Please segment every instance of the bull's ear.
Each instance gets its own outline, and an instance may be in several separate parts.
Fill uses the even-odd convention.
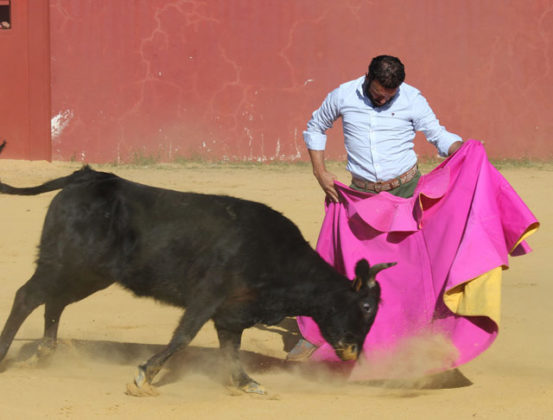
[[[363,286],[367,284],[370,274],[370,268],[369,264],[366,259],[362,259],[357,262],[355,269],[355,278],[353,281],[352,288],[356,291],[360,291]]]

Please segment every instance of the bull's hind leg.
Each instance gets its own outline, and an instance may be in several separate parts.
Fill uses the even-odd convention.
[[[45,324],[43,337],[37,349],[37,353],[25,362],[25,366],[34,364],[52,354],[56,346],[57,335],[60,317],[65,307],[69,304],[81,300],[97,291],[102,289],[112,284],[111,280],[105,278],[87,277],[80,276],[80,278],[59,272],[53,267],[39,264],[37,270],[28,282],[17,291],[12,309],[0,338],[0,361],[4,358],[18,330],[23,322],[33,310],[41,304],[45,304]]]
[[[51,297],[46,299],[45,306],[45,323],[44,334],[37,348],[35,353],[18,365],[29,367],[35,366],[48,360],[55,352],[57,345],[57,334],[60,316],[67,304],[66,302],[60,302],[58,297]]]
[[[194,305],[187,308],[185,313],[181,318],[179,324],[174,332],[171,340],[167,347],[160,352],[151,357],[148,361],[142,364],[138,367],[138,371],[133,383],[127,385],[127,394],[137,396],[144,396],[157,395],[157,391],[151,386],[153,380],[156,375],[161,369],[163,365],[174,353],[185,348],[195,336],[203,325],[210,319],[216,308],[218,301],[207,300],[210,304],[205,304],[206,300],[198,298]]]
[[[56,348],[60,317],[67,305],[81,300],[100,290],[104,289],[113,283],[108,277],[87,276],[82,273],[78,276],[74,274],[62,273],[55,278],[57,279],[56,288],[52,287],[45,301],[44,326],[44,334],[37,350],[37,355],[38,359],[43,359],[52,354]]]
[[[0,361],[3,360],[17,332],[24,321],[31,313],[32,311],[45,302],[45,293],[43,287],[42,289],[36,272],[31,279],[17,291],[15,297],[10,314],[7,320],[1,335],[0,336]]]
[[[53,297],[46,301],[45,305],[44,322],[44,335],[38,347],[36,356],[41,360],[51,356],[54,352],[57,346],[57,337],[60,317],[63,311],[69,302],[63,300],[58,297]]]
[[[220,344],[220,348],[224,359],[225,368],[229,370],[232,384],[241,390],[248,393],[266,394],[264,387],[247,375],[243,369],[240,361],[239,352],[241,341],[242,331],[232,331],[216,324],[217,333]]]

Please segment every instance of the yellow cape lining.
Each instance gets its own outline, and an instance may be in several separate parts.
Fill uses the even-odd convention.
[[[446,291],[443,298],[445,305],[455,314],[466,316],[485,316],[490,318],[499,328],[501,301],[501,290],[502,270],[508,268],[503,266],[499,266],[473,279],[458,285]],[[535,223],[528,228],[512,248],[511,252],[524,240],[539,229],[539,223]]]

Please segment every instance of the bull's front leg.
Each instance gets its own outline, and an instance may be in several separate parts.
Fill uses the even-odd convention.
[[[160,352],[154,355],[146,362],[138,366],[138,371],[133,382],[127,385],[127,394],[135,396],[154,396],[158,395],[157,390],[151,385],[154,378],[161,369],[164,363],[176,352],[186,347],[195,336],[202,326],[211,316],[213,311],[209,307],[199,310],[191,306],[182,317],[177,327],[169,344]]]
[[[254,393],[264,395],[266,391],[263,386],[248,376],[243,369],[240,361],[239,352],[241,341],[242,331],[231,331],[215,324],[216,327],[221,351],[225,366],[229,371],[232,385],[247,393]]]

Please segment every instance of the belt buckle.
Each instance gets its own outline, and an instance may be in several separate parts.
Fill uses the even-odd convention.
[[[376,182],[375,182],[373,187],[374,191],[378,193],[382,191],[383,189],[383,183],[382,181],[378,181]]]

